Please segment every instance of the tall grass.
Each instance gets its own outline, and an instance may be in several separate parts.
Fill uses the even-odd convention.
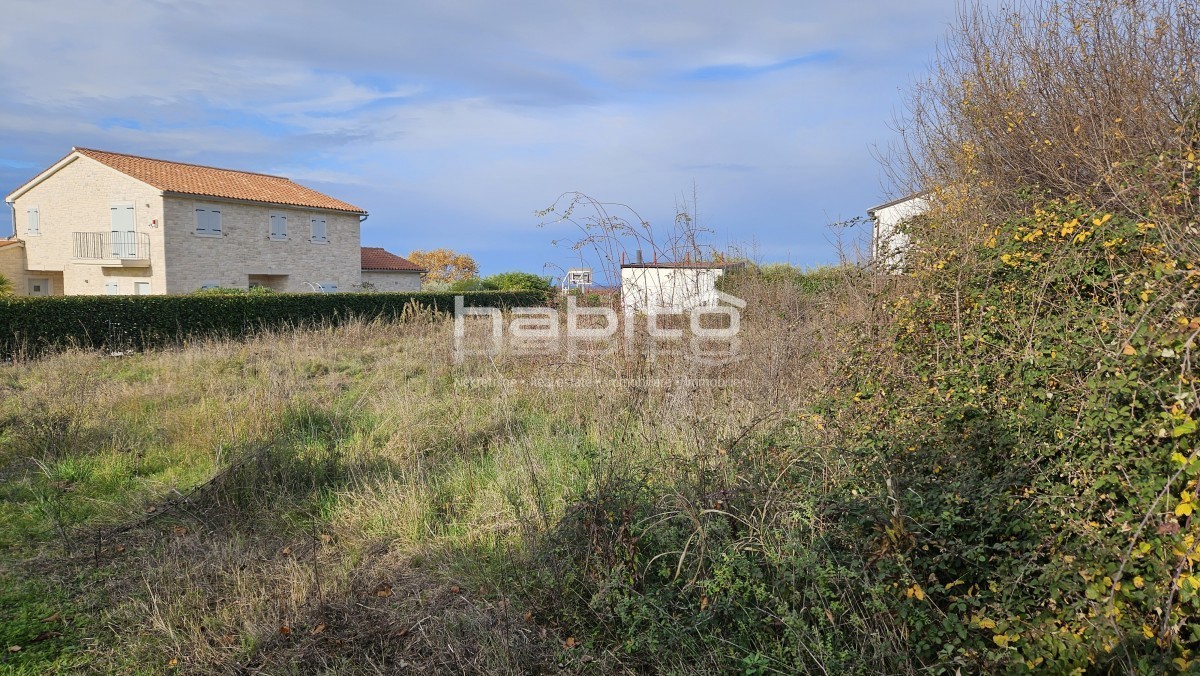
[[[697,517],[696,492],[731,482],[730,453],[797,414],[826,376],[827,362],[811,356],[838,342],[810,317],[847,310],[856,302],[795,298],[785,312],[755,309],[744,323],[742,361],[719,367],[698,366],[682,356],[648,357],[642,342],[610,354],[523,356],[510,352],[453,366],[452,322],[436,316],[401,324],[357,322],[322,329],[271,332],[245,342],[214,341],[116,358],[80,350],[4,366],[0,476],[4,584],[25,592],[51,578],[69,589],[53,605],[60,618],[7,624],[3,641],[23,648],[2,658],[33,671],[81,663],[100,670],[179,667],[197,673],[243,668],[390,671],[400,667],[483,672],[553,668],[563,660],[634,669],[639,662],[584,634],[565,595],[585,593],[586,587],[567,588],[577,562],[569,552],[554,553],[562,534],[597,493],[628,479],[663,488],[658,496],[677,520]],[[762,285],[762,301],[794,292]]]

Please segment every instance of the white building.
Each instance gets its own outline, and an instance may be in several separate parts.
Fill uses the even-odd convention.
[[[710,307],[718,305],[719,299],[716,282],[731,265],[713,262],[653,262],[622,264],[621,269],[621,296],[625,312],[641,312],[669,310],[689,310],[696,307]]]
[[[927,211],[929,207],[928,192],[910,195],[870,208],[867,212],[873,221],[872,244],[872,260],[880,270],[897,270],[903,266],[903,252],[909,242],[908,235],[900,230],[900,226],[903,222]]]

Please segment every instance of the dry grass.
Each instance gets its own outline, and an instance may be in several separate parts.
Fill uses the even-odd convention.
[[[531,604],[541,582],[518,567],[530,544],[558,522],[571,501],[617,467],[653,467],[665,483],[704,468],[719,470],[729,446],[798,412],[837,362],[812,359],[840,340],[815,328],[809,317],[837,309],[792,299],[781,305],[780,289],[757,289],[776,310],[749,313],[743,324],[743,362],[703,368],[681,356],[647,359],[641,341],[628,353],[529,357],[506,353],[453,366],[452,322],[437,318],[404,324],[354,323],[336,328],[268,334],[245,342],[212,342],[118,358],[72,351],[0,370],[0,489],[4,493],[1,577],[15,588],[54,581],[67,591],[50,601],[65,620],[61,632],[6,660],[36,672],[77,664],[101,670],[180,668],[190,673],[262,672],[534,672],[596,668],[620,670],[620,660],[603,649],[564,648],[563,628]],[[15,627],[6,641],[31,640]],[[841,310],[861,303],[843,298]]]

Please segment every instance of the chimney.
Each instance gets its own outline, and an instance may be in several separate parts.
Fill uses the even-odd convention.
[[[637,249],[639,250],[636,250],[636,263],[639,264],[643,264],[643,254],[641,249]]]

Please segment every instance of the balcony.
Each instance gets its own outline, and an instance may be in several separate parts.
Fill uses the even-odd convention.
[[[73,232],[73,257],[77,262],[92,263],[110,267],[147,267],[150,263],[150,252],[149,235],[145,233],[115,232]]]

